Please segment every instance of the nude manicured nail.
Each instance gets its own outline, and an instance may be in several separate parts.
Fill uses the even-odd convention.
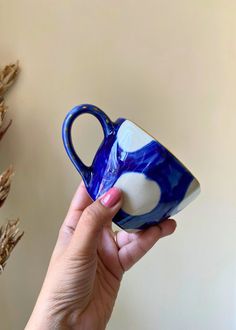
[[[119,188],[113,187],[106,193],[101,197],[100,202],[106,207],[110,208],[116,205],[119,201],[121,197],[121,192]]]

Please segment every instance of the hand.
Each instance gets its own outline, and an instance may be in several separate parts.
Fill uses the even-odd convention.
[[[96,201],[92,202],[83,183],[79,187],[73,199],[67,215],[59,233],[58,239],[52,255],[47,274],[35,307],[26,328],[27,330],[68,329],[97,330],[104,329],[111,315],[118,292],[123,274],[131,267],[161,238],[174,232],[176,225],[175,221],[170,219],[164,221],[158,225],[136,233],[128,233],[120,230],[116,235],[112,232],[111,221],[122,205],[122,192],[116,188],[110,189],[106,194]]]

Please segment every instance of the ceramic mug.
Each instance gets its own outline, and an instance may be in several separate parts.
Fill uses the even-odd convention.
[[[123,192],[124,198],[122,208],[114,218],[113,222],[123,229],[128,230],[139,229],[143,229],[156,224],[165,219],[179,212],[186,206],[197,196],[200,191],[200,186],[198,181],[184,165],[169,151],[160,143],[138,126],[131,121],[123,118],[119,118],[114,122],[101,110],[96,106],[88,104],[83,104],[73,108],[67,115],[64,121],[62,132],[64,145],[68,155],[74,165],[81,175],[90,196],[94,200],[101,196],[113,186],[119,187]],[[75,150],[72,142],[71,133],[72,125],[76,118],[83,114],[90,114],[96,117],[102,126],[104,134],[104,138],[99,148],[96,153],[91,166],[86,166],[79,157]]]

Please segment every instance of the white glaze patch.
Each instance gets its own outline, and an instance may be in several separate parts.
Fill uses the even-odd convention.
[[[184,209],[187,205],[197,197],[200,192],[200,187],[199,182],[195,179],[193,179],[193,180],[189,186],[182,201],[180,203],[175,209],[173,212],[173,213],[177,213]]]
[[[124,199],[123,203],[122,208],[125,212],[131,215],[139,215],[147,213],[154,209],[160,200],[161,192],[159,185],[155,181],[147,179],[145,175],[141,173],[130,172],[124,174],[116,181],[115,186],[119,188],[123,191],[124,195]]]
[[[151,137],[141,129],[129,120],[125,120],[121,125],[118,131],[117,136],[117,140],[119,145],[124,151],[128,152],[132,152],[136,151],[140,149],[155,139]]]

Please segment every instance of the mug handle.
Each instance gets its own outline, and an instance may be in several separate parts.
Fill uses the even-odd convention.
[[[82,177],[88,187],[92,172],[92,166],[86,166],[81,160],[77,154],[75,150],[72,142],[71,131],[74,120],[79,116],[83,114],[90,114],[96,117],[99,121],[103,129],[104,135],[104,139],[113,133],[114,128],[113,123],[107,115],[101,110],[97,107],[93,105],[89,104],[83,104],[73,108],[67,115],[63,123],[62,131],[62,135],[64,146],[69,157],[72,162],[77,170],[78,170]]]

